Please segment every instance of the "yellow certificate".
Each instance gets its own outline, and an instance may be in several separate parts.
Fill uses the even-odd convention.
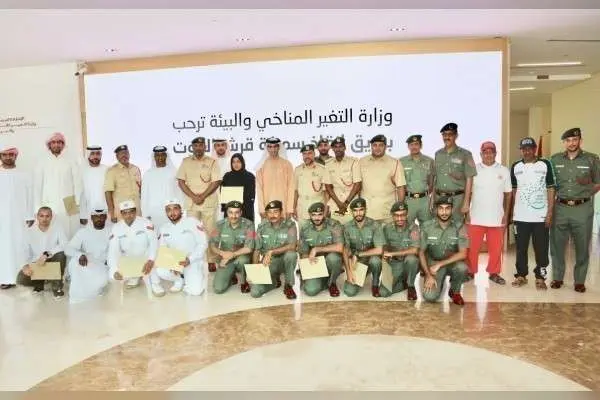
[[[38,263],[34,263],[30,264],[33,273],[30,280],[61,280],[61,271],[59,262],[47,262],[43,264]]]
[[[158,250],[156,259],[155,260],[155,264],[157,267],[166,268],[174,271],[183,272],[184,267],[178,264],[182,261],[186,261],[187,255],[183,252],[179,250],[173,248],[169,248],[165,246],[161,246]]]
[[[254,284],[271,284],[273,283],[269,267],[262,264],[245,264],[245,269],[248,282]]]
[[[299,265],[301,272],[302,280],[312,279],[317,278],[328,277],[329,273],[326,265],[325,256],[317,256],[316,259],[316,263],[312,264],[308,258],[304,258],[299,260]]]
[[[143,276],[143,269],[146,262],[148,261],[146,257],[132,257],[124,256],[119,259],[118,266],[118,271],[124,279],[138,278]]]
[[[352,268],[353,268],[353,272],[354,280],[355,284],[361,287],[363,287],[365,282],[368,269],[368,266],[362,263],[358,262],[356,262]]]
[[[391,267],[387,261],[383,260],[382,261],[382,268],[381,281],[381,285],[387,289],[391,292],[393,291],[393,276]]]
[[[63,198],[63,203],[68,216],[71,216],[79,214],[80,210],[79,211],[79,207],[76,203],[76,200],[74,195]]]
[[[222,187],[221,190],[220,203],[226,204],[231,201],[238,201],[243,203],[243,186],[232,186],[230,187]]]

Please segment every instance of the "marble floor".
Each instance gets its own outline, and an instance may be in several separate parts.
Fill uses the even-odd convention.
[[[162,391],[205,390],[557,390],[565,391],[600,390],[600,247],[595,236],[586,294],[575,293],[572,288],[572,271],[568,269],[565,288],[538,292],[532,282],[521,288],[510,287],[510,279],[514,266],[513,251],[506,255],[504,276],[509,282],[505,287],[489,282],[485,273],[478,274],[475,280],[464,285],[463,294],[467,303],[463,308],[450,304],[446,295],[439,303],[406,302],[406,291],[387,299],[373,299],[368,289],[352,300],[342,296],[332,300],[326,292],[311,299],[301,295],[294,301],[286,300],[279,288],[258,299],[241,294],[237,285],[221,296],[209,293],[197,298],[172,293],[162,298],[153,298],[143,286],[127,291],[113,283],[105,296],[84,304],[69,304],[67,299],[55,300],[49,292],[35,297],[27,287],[0,291],[0,390],[158,390]],[[485,254],[479,262],[485,265]]]

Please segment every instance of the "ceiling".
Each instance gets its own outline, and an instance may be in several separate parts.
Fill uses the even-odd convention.
[[[511,78],[544,74],[591,74],[600,72],[600,10],[566,9],[558,10],[464,9],[443,10],[423,9],[253,9],[249,10],[173,9],[36,10],[0,9],[0,68],[4,68],[72,61],[91,61],[207,51],[328,43],[446,38],[509,37],[511,42],[511,66],[521,62],[584,61],[582,66],[563,68],[511,69]],[[525,111],[529,106],[548,104],[553,91],[578,82],[577,81],[511,82],[511,86],[535,86],[535,91],[511,93],[511,109]],[[548,42],[549,39],[599,40],[595,42]]]

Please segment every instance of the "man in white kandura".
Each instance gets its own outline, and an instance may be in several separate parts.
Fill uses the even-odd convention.
[[[70,302],[75,303],[93,299],[102,294],[108,283],[108,268],[106,264],[110,231],[106,226],[106,222],[108,213],[106,208],[99,208],[90,212],[91,223],[80,229],[71,240],[65,248],[65,255],[71,258],[67,267],[71,279],[69,293]]]
[[[26,261],[23,249],[25,245],[27,225],[31,226],[34,221],[34,215],[31,192],[32,190],[30,174],[16,166],[16,161],[18,154],[18,149],[14,147],[7,147],[0,150],[1,165],[0,170],[0,186],[4,192],[4,196],[0,196],[0,254],[2,254],[2,261],[0,265],[0,289],[9,289],[15,287],[17,276],[20,269]]]
[[[138,216],[136,206],[134,200],[128,200],[120,203],[119,208],[122,219],[113,226],[109,241],[109,245],[107,261],[109,269],[109,277],[118,280],[123,280],[123,276],[119,273],[119,260],[121,256],[139,257],[143,257],[147,259],[142,270],[145,277],[152,273],[157,250],[157,246],[158,240],[152,223],[146,219]],[[140,278],[132,278],[127,280],[126,287],[131,288],[137,287],[140,283]]]
[[[228,140],[219,138],[214,138],[211,140],[212,146],[211,156],[215,159],[219,167],[221,174],[221,180],[227,172],[231,171],[231,157],[230,144]],[[216,210],[216,221],[221,221],[224,217],[224,215],[221,202],[219,198],[219,205]]]
[[[42,156],[34,171],[33,201],[34,209],[38,209],[43,206],[47,206],[52,209],[54,222],[61,225],[69,239],[79,227],[79,220],[78,215],[73,214],[69,216],[65,207],[65,199],[74,196],[75,202],[78,206],[81,192],[81,176],[78,163],[65,147],[65,136],[61,133],[54,133],[46,143],[48,151]]]
[[[193,217],[183,217],[181,202],[178,198],[166,201],[164,209],[169,221],[160,227],[159,245],[178,250],[186,254],[186,258],[178,263],[183,267],[183,279],[178,272],[172,271],[169,265],[156,265],[156,273],[162,279],[174,282],[170,292],[178,292],[182,290],[189,295],[201,295],[206,288],[205,265],[205,252],[208,246],[207,237],[201,222]]]
[[[167,200],[183,198],[183,194],[179,188],[176,177],[177,170],[174,166],[168,154],[166,146],[155,146],[153,149],[153,159],[151,163],[151,168],[145,172],[142,180],[141,195],[141,211],[143,216],[151,221],[158,230],[164,224],[168,222],[165,212],[164,205]]]
[[[87,162],[83,165],[81,170],[82,180],[82,192],[80,196],[80,223],[83,225],[87,224],[89,218],[95,207],[106,208],[106,199],[104,189],[105,174],[108,169],[107,165],[101,164],[102,156],[102,148],[99,146],[87,146],[86,150]]]

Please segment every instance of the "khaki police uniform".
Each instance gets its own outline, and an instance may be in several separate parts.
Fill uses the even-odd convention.
[[[127,167],[120,163],[116,163],[107,170],[104,183],[104,192],[111,191],[114,205],[115,215],[119,221],[122,219],[120,212],[118,212],[118,205],[125,201],[130,200],[135,203],[137,215],[141,215],[140,193],[141,187],[141,173],[139,168],[131,163]]]

